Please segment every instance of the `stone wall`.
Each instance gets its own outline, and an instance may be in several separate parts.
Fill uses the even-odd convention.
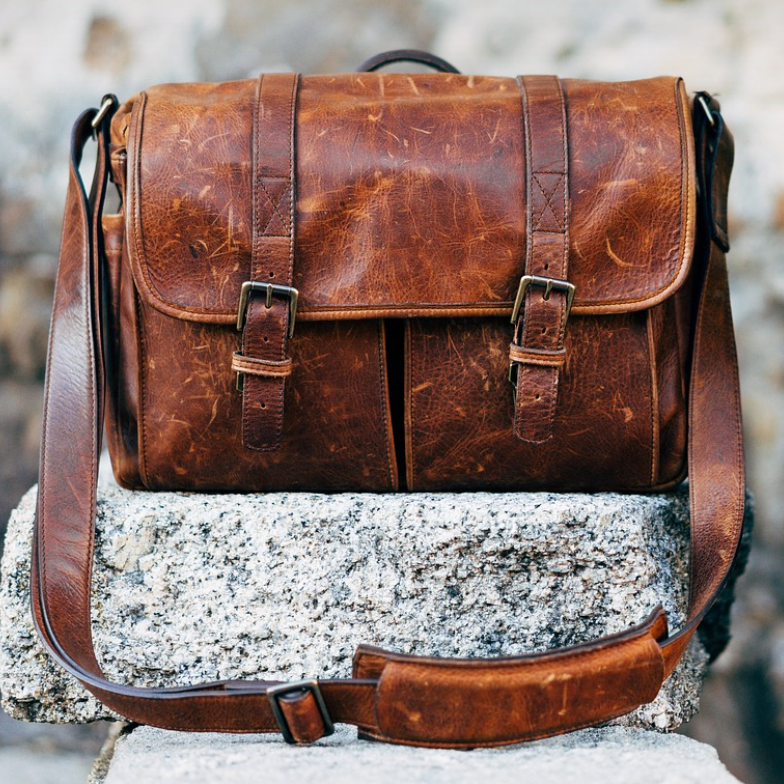
[[[518,0],[387,0],[383,3],[362,0],[182,0],[170,2],[99,0],[31,0],[0,5],[0,448],[0,516],[1,520],[35,477],[46,332],[65,184],[68,129],[75,114],[110,90],[123,97],[158,81],[241,78],[269,69],[296,69],[304,72],[348,70],[376,51],[404,46],[426,47],[455,62],[463,71],[505,74],[547,72],[607,80],[676,72],[686,77],[688,88],[716,91],[737,140],[737,161],[731,194],[733,247],[731,273],[743,379],[750,482],[758,498],[756,552],[740,603],[735,644],[722,662],[714,687],[716,710],[707,709],[700,732],[724,733],[735,745],[719,750],[745,781],[764,781],[764,766],[784,766],[784,760],[771,757],[784,729],[784,480],[784,265],[777,263],[784,252],[784,34],[784,4],[777,0],[626,0],[617,3],[577,0],[535,3]]]

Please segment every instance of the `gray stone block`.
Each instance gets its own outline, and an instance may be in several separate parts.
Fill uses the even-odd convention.
[[[680,622],[687,599],[688,505],[684,490],[665,495],[571,494],[216,495],[130,492],[105,486],[99,496],[92,627],[98,656],[109,678],[141,685],[172,685],[229,678],[293,679],[348,676],[353,649],[361,642],[427,655],[487,657],[548,650],[619,631],[642,620],[660,600],[674,625]],[[80,723],[112,715],[47,658],[33,629],[29,611],[29,549],[36,491],[30,490],[10,520],[0,587],[0,691],[5,709],[16,719]],[[626,725],[669,730],[696,712],[708,655],[697,641],[654,702],[619,720]]]
[[[145,727],[136,729],[118,739],[107,771],[105,759],[90,784],[136,784],[140,781],[192,784],[283,784],[315,782],[322,784],[356,784],[363,781],[378,784],[418,784],[474,784],[479,781],[500,784],[692,784],[738,784],[738,780],[727,771],[712,747],[680,735],[667,735],[638,729],[611,727],[579,731],[565,736],[499,749],[479,749],[468,752],[412,748],[356,741],[347,727],[309,747],[290,747],[275,736],[193,734],[163,731]]]

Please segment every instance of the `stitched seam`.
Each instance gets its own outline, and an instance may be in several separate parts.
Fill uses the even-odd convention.
[[[251,163],[253,170],[253,190],[252,196],[253,202],[253,232],[251,254],[251,279],[256,278],[256,268],[259,253],[261,212],[260,203],[260,196],[258,188],[261,180],[258,173],[259,166],[258,157],[260,146],[260,119],[262,87],[265,74],[261,73],[257,82],[254,100],[253,129],[253,149],[251,153]]]
[[[297,90],[299,79],[298,73],[292,81],[292,87],[290,99],[289,136],[289,188],[290,192],[289,207],[289,220],[288,229],[290,241],[289,248],[289,266],[287,280],[290,285],[293,278],[294,259],[295,217],[295,194],[294,185],[296,173],[295,166],[295,125]]]
[[[146,258],[141,222],[141,187],[140,180],[141,154],[147,98],[146,92],[141,92],[138,113],[135,117],[135,126],[130,134],[130,139],[134,142],[133,172],[130,178],[131,190],[130,218],[134,237],[133,246],[140,261]],[[137,332],[140,354],[139,380],[141,389],[139,400],[139,424],[137,424],[137,433],[140,439],[139,452],[140,457],[139,470],[140,479],[146,487],[150,486],[147,467],[146,436],[146,367],[143,321],[141,315],[141,303],[132,273],[131,279],[134,284],[134,308],[136,312]],[[146,263],[143,267],[143,279],[146,279],[147,268]]]
[[[568,121],[566,113],[566,99],[564,94],[562,80],[555,78],[557,87],[562,120],[560,129],[562,137],[563,149],[563,162],[564,174],[560,182],[563,188],[563,230],[565,235],[562,277],[566,278],[568,273],[570,237],[569,177],[568,126]],[[563,317],[566,318],[566,312]]]
[[[219,316],[227,316],[236,315],[236,311],[194,307],[181,304],[163,295],[153,282],[150,276],[146,252],[139,252],[137,245],[141,231],[141,224],[135,221],[135,208],[132,215],[134,230],[134,242],[137,246],[136,259],[144,285],[145,293],[153,299],[153,306],[166,312],[204,314]],[[665,283],[655,290],[633,298],[585,301],[579,303],[575,301],[574,310],[579,312],[582,308],[593,307],[621,306],[651,301],[673,286],[673,282],[678,279],[686,261],[685,238],[690,232],[679,231],[680,236],[679,261],[673,273]],[[686,228],[691,226],[693,216],[688,212],[684,217],[684,190],[686,185],[687,161],[685,157],[685,148],[683,110],[680,92],[680,80],[675,80],[675,88],[681,149],[681,215],[685,220]],[[140,207],[140,199],[135,187],[131,192],[131,207]],[[143,91],[138,98],[141,107],[140,116],[142,116],[147,96]],[[140,156],[140,145],[137,145],[134,161],[135,176],[138,169],[138,163]],[[318,307],[304,308],[302,312],[319,312]],[[334,308],[321,306],[326,313]],[[523,85],[519,75],[516,80],[519,86]],[[449,305],[449,306],[470,307],[463,305]],[[476,307],[487,307],[485,304]]]
[[[384,347],[384,342],[382,338],[383,325],[383,321],[379,320],[377,323],[377,341],[379,354],[378,391],[380,408],[382,413],[383,425],[382,431],[387,459],[387,464],[390,480],[390,487],[394,489],[396,477],[392,462],[389,437],[392,430],[387,411],[388,397],[384,393],[388,388],[385,382],[386,378],[385,373],[387,366]]]
[[[687,236],[691,235],[691,227],[692,217],[688,212],[684,215],[685,192],[688,184],[686,175],[687,167],[687,153],[685,147],[685,121],[680,93],[681,79],[676,79],[674,85],[674,95],[679,133],[681,157],[681,181],[679,211],[681,219],[677,222],[679,242],[680,263],[676,274],[673,278],[677,279],[685,262],[686,252],[685,244]],[[683,231],[683,223],[687,223],[688,231]]]
[[[139,470],[142,481],[146,488],[150,488],[148,469],[147,446],[147,420],[146,416],[147,382],[147,354],[145,346],[145,340],[140,298],[135,294],[134,298],[137,317],[137,331],[140,354],[140,379],[141,393],[139,397],[139,420],[141,424],[140,432],[141,440],[140,449],[141,459]]]
[[[288,225],[284,216],[279,210],[281,203],[290,191],[290,184],[284,189],[276,201],[269,192],[264,180],[269,181],[279,179],[285,181],[285,178],[268,178],[260,178],[258,183],[266,196],[272,211],[261,233],[261,237],[266,237],[279,236],[286,237],[290,236],[290,225]],[[284,234],[276,234],[268,233],[269,227],[276,216],[284,227]]]
[[[294,143],[296,100],[299,75],[295,75],[292,81],[290,98],[288,163],[289,167],[289,185],[286,189],[290,191],[288,232],[289,240],[289,263],[286,280],[287,284],[291,284],[293,276],[294,256],[294,204],[295,200],[293,187],[295,174],[295,158]],[[284,410],[285,380],[275,381],[277,389],[278,407],[275,417],[275,435],[274,445],[277,446],[281,444],[284,421]],[[280,343],[280,359],[285,360],[288,341],[287,335],[288,323],[288,316],[284,314],[283,323],[283,334]],[[288,315],[288,309],[284,312]]]
[[[411,387],[413,378],[412,329],[412,322],[408,319],[405,328],[405,366],[406,376],[404,386],[406,398],[406,408],[408,412],[408,422],[404,422],[405,451],[407,456],[407,464],[406,469],[408,486],[406,490],[410,492],[414,490],[415,484],[414,436],[415,430],[414,424],[415,410],[414,395]],[[409,423],[411,427],[405,427]]]
[[[527,90],[523,79],[519,74],[516,79],[521,101],[521,119],[525,156],[524,166],[527,171],[532,168],[530,130],[530,120]],[[525,252],[524,273],[529,273],[530,260],[532,252],[532,238],[533,232],[531,203],[532,193],[530,178],[525,175],[526,205],[526,245]],[[524,422],[522,417],[521,372],[524,368],[518,367],[518,375],[515,387],[513,426],[516,437],[524,438]],[[525,323],[528,310],[526,306],[523,315],[522,333],[525,334]],[[517,336],[519,327],[515,325],[514,341]],[[525,299],[530,299],[528,294]]]
[[[651,461],[650,482],[651,486],[656,484],[657,472],[659,457],[659,445],[658,428],[659,416],[657,367],[656,369],[657,356],[655,350],[653,331],[652,309],[645,312],[646,320],[647,344],[649,363],[649,369],[651,388]]]
[[[538,178],[538,174],[549,174],[549,172],[536,172],[532,174],[532,178],[536,183],[545,200],[545,204],[540,211],[535,228],[536,232],[540,230],[540,225],[544,217],[545,212],[549,209],[549,211],[559,228],[559,232],[553,232],[553,230],[543,230],[552,233],[561,233],[564,229],[564,221],[560,219],[553,206],[551,201],[554,196],[560,182],[559,180],[552,192],[548,195]],[[560,178],[562,179],[566,176],[561,173]]]
[[[258,174],[258,153],[260,146],[260,124],[259,115],[261,108],[261,97],[264,74],[262,73],[257,81],[254,99],[253,130],[253,148],[251,154],[251,163],[253,170],[253,226],[251,270],[251,278],[256,278],[256,268],[258,261],[260,238],[260,197],[258,187],[261,180]],[[250,410],[250,391],[253,379],[246,379],[247,384],[242,395],[241,408],[241,438],[243,446],[250,449],[258,449],[251,443],[249,426]],[[241,353],[246,355],[246,345],[248,333],[247,328],[242,331],[241,344]],[[250,301],[249,309],[254,305]]]
[[[634,626],[620,632],[607,635],[572,647],[558,648],[540,653],[528,654],[521,657],[510,657],[506,659],[482,659],[469,661],[464,659],[448,659],[444,661],[434,659],[424,662],[417,661],[417,657],[410,658],[404,654],[397,658],[388,659],[389,663],[398,664],[402,666],[411,665],[423,669],[434,671],[457,669],[483,671],[497,669],[500,673],[510,669],[520,669],[550,663],[555,667],[566,661],[570,662],[591,657],[603,657],[608,653],[622,653],[628,648],[633,649],[641,645],[652,644],[659,647],[657,640],[652,636],[653,624],[638,626],[636,633]],[[611,638],[631,632],[633,636],[623,636],[620,640]]]

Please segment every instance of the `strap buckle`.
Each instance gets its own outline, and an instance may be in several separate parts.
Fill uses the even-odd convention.
[[[565,319],[569,318],[570,313],[575,294],[575,285],[565,280],[532,275],[525,275],[521,277],[512,313],[511,322],[513,325],[517,322],[524,298],[526,292],[529,287],[534,286],[546,288],[542,299],[548,300],[553,290],[566,293],[566,312]]]
[[[559,291],[566,294],[566,310],[564,322],[569,318],[576,290],[575,285],[565,280],[532,275],[525,275],[521,277],[512,312],[511,323],[516,326],[526,292],[530,286],[544,287],[545,291],[543,297],[545,301],[549,300],[552,291]],[[515,370],[517,366],[517,362],[510,362],[508,370],[508,381],[515,386]]]
[[[281,684],[267,689],[266,693],[274,716],[285,741],[293,745],[297,742],[293,736],[287,721],[280,706],[280,698],[292,692],[301,691],[310,692],[313,696],[324,727],[324,737],[334,733],[334,725],[328,711],[317,680],[308,680]]]
[[[242,285],[240,295],[237,322],[237,330],[242,331],[244,325],[251,292],[262,291],[266,294],[266,307],[270,309],[273,296],[278,296],[288,299],[289,309],[289,315],[288,338],[293,337],[298,297],[298,291],[295,287],[256,281],[245,281]]]

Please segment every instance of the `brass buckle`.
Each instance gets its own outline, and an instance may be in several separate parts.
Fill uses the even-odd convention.
[[[273,296],[280,296],[288,299],[289,307],[289,317],[288,338],[293,337],[298,297],[298,289],[289,286],[255,281],[245,281],[242,285],[240,295],[237,322],[237,330],[241,332],[244,326],[249,299],[252,292],[263,291],[266,295],[265,307],[270,308]]]
[[[325,728],[324,737],[334,733],[334,725],[329,714],[317,680],[300,681],[300,682],[285,683],[269,688],[266,693],[274,716],[285,741],[291,744],[296,743],[279,703],[281,697],[292,692],[299,691],[310,692],[313,696]]]
[[[513,308],[511,322],[514,326],[517,322],[527,289],[532,286],[542,287],[546,290],[543,296],[544,301],[549,300],[552,291],[559,291],[566,294],[566,310],[564,321],[566,322],[569,318],[575,294],[575,285],[565,280],[529,275],[525,275],[521,277]],[[515,386],[515,374],[516,362],[510,362],[508,372],[508,381]]]
[[[552,291],[558,291],[566,293],[566,312],[565,319],[569,318],[575,293],[575,285],[565,280],[531,275],[525,275],[521,277],[512,313],[511,323],[516,325],[527,288],[534,286],[545,288],[543,299],[548,301]]]

